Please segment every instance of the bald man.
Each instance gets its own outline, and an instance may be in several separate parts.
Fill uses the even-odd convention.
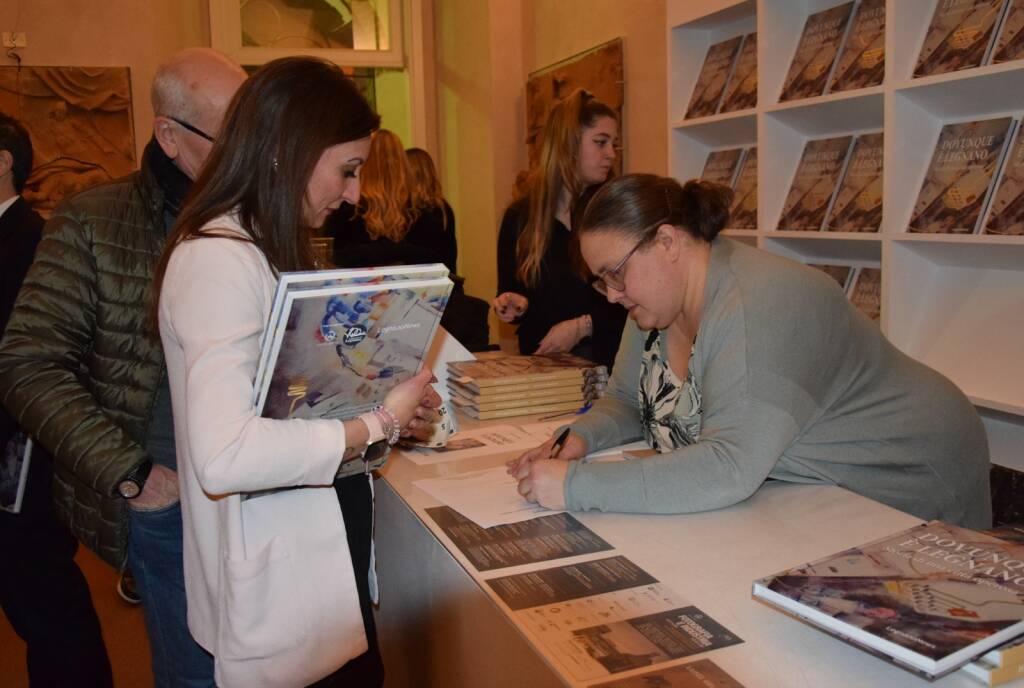
[[[160,341],[145,318],[154,268],[185,196],[211,150],[232,97],[247,75],[234,61],[211,49],[189,48],[172,56],[157,69],[152,91],[154,127],[138,173],[67,198],[49,220],[0,345],[0,400],[25,430],[55,456],[54,499],[58,514],[80,540],[116,568],[130,562],[142,598],[151,647],[155,685],[159,688],[213,687],[213,660],[192,639],[187,628],[182,563],[182,536],[170,396]]]

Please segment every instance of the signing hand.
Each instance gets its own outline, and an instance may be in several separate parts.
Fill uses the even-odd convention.
[[[535,354],[543,354],[569,352],[583,337],[584,331],[577,319],[570,319],[558,323],[551,327],[536,349]]]
[[[518,491],[526,500],[537,503],[546,508],[554,510],[562,510],[566,508],[564,493],[564,486],[569,464],[565,461],[537,461],[526,465],[517,477],[519,480]]]
[[[553,458],[563,462],[582,458],[587,452],[586,442],[578,435],[571,432],[557,455],[552,458],[551,454],[556,438],[552,437],[544,443],[526,452],[516,459],[510,461],[506,464],[508,473],[515,476],[519,479],[519,475],[525,467],[536,461],[541,461]]]
[[[491,304],[500,320],[507,323],[512,323],[524,314],[529,306],[529,300],[524,296],[514,292],[505,292],[492,299]]]

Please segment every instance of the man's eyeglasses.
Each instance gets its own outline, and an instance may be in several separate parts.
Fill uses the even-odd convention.
[[[666,221],[662,220],[654,224],[643,233],[642,237],[626,255],[613,266],[595,275],[591,282],[591,286],[605,297],[609,288],[622,292],[625,288],[625,268],[626,264],[639,248],[647,244],[657,230]]]
[[[207,133],[187,122],[172,116],[166,116],[167,118],[181,126],[188,131],[214,144],[215,139]]]

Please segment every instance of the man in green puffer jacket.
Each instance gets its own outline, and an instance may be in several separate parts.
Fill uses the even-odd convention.
[[[187,629],[182,564],[182,535],[170,399],[160,341],[145,320],[153,271],[184,197],[210,151],[228,104],[246,74],[227,57],[210,49],[192,48],[179,52],[160,65],[153,81],[154,132],[137,173],[68,198],[49,220],[0,345],[0,402],[55,458],[54,499],[58,515],[84,544],[118,569],[129,560],[142,597],[152,652],[156,687],[213,686],[213,661],[192,639]]]

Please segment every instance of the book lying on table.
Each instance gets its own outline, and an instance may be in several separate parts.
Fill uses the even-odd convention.
[[[940,677],[1024,632],[1024,544],[933,521],[753,582],[753,596],[860,648],[929,678]]]
[[[340,270],[282,274],[275,293],[272,311],[264,336],[254,387],[256,412],[267,418],[313,418],[350,419],[380,403],[391,388],[419,372],[453,287],[446,268],[440,264],[421,266],[401,266],[363,270]],[[351,461],[352,472],[363,472],[362,462]]]
[[[483,360],[454,362],[449,364],[449,378],[459,384],[478,389],[527,383],[539,383],[562,379],[580,380],[581,384],[585,379],[597,376],[608,376],[606,367],[583,358],[566,353],[541,355],[514,355],[489,358]]]

